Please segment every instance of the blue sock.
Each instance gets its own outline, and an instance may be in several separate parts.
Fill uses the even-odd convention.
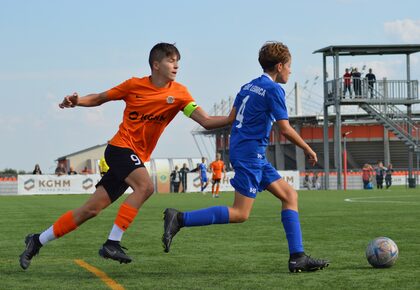
[[[288,241],[288,245],[290,254],[304,252],[304,249],[302,241],[302,234],[299,219],[299,213],[293,210],[287,209],[281,212],[283,226],[286,234],[286,237]]]
[[[183,218],[185,227],[200,226],[215,224],[225,224],[229,223],[229,214],[228,207],[224,206],[215,206],[213,207],[207,208],[188,212],[184,212]]]

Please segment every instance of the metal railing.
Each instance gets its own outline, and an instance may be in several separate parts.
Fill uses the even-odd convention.
[[[345,84],[345,80],[342,78],[331,80],[326,82],[327,96],[327,101],[334,101],[337,97],[340,99],[372,99],[401,100],[419,100],[419,91],[418,80],[413,80],[409,82],[402,80],[386,80],[388,79],[378,80],[373,83],[364,78],[352,78],[350,83]]]
[[[378,116],[384,117],[387,122],[402,134],[404,135],[406,139],[410,140],[417,146],[419,145],[420,131],[415,122],[407,114],[407,113],[401,110],[397,106],[388,103],[384,102],[372,104],[364,104],[374,110]]]
[[[419,148],[420,133],[419,129],[407,113],[399,109],[396,105],[400,100],[402,105],[405,100],[419,100],[418,85],[418,80],[413,80],[409,82],[402,80],[389,80],[385,79],[372,82],[365,78],[356,78],[346,79],[341,78],[325,82],[327,92],[326,101],[331,102],[349,100],[355,100],[363,109],[374,111],[372,113],[377,115],[384,123],[388,123],[391,130],[395,130],[397,134],[399,133],[412,145],[417,149]]]

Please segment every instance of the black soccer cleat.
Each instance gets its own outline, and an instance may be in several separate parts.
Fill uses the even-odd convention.
[[[175,209],[171,208],[167,208],[164,212],[164,232],[162,237],[162,241],[164,249],[164,252],[168,253],[170,250],[171,243],[174,236],[175,236],[182,226],[179,222],[178,218],[178,214],[182,213]]]
[[[38,254],[40,249],[42,245],[39,241],[39,234],[30,234],[26,236],[25,241],[26,247],[22,254],[19,256],[20,266],[25,270],[30,266],[31,260],[34,256]]]
[[[315,259],[305,254],[301,256],[296,258],[290,258],[289,261],[289,271],[293,273],[306,272],[321,270],[329,266],[329,261],[321,259]]]
[[[99,248],[99,255],[104,258],[106,259],[110,259],[121,262],[120,263],[120,264],[124,263],[127,264],[131,262],[132,262],[132,260],[123,250],[123,249],[127,250],[127,248],[121,246],[119,242],[117,241],[109,241],[109,239],[106,243],[105,242],[100,250]]]

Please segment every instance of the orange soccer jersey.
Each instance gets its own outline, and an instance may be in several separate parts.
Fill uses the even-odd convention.
[[[213,173],[212,179],[221,179],[222,177],[222,173],[224,166],[224,162],[221,160],[215,160],[217,161],[213,161],[210,165],[210,167]]]
[[[194,101],[186,87],[176,82],[170,82],[168,88],[158,88],[153,85],[148,77],[138,78],[134,77],[107,91],[107,95],[110,100],[124,100],[126,104],[122,122],[116,135],[110,140],[109,144],[120,147],[127,148],[131,148],[143,162],[148,161],[155,147],[160,136],[166,127],[179,111],[183,110],[188,104]]]

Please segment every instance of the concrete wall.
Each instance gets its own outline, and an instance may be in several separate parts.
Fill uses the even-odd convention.
[[[74,170],[80,173],[84,168],[86,165],[91,171],[91,173],[99,173],[97,167],[97,161],[101,159],[104,155],[104,151],[106,147],[106,145],[104,145],[91,150],[79,153],[73,156],[71,156],[67,157],[68,163],[68,169],[72,166]]]

